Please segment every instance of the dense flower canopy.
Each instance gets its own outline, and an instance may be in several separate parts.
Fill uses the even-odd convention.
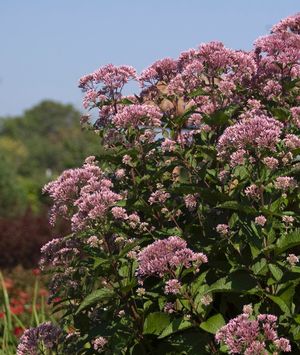
[[[66,313],[61,323],[66,333],[67,324],[74,332],[65,335],[62,349],[90,349],[82,354],[104,353],[179,354],[216,354],[222,352],[247,355],[299,351],[300,276],[298,263],[300,242],[299,223],[300,73],[300,13],[276,24],[269,35],[259,38],[251,51],[232,50],[217,42],[211,42],[181,53],[177,59],[167,58],[157,61],[139,75],[131,66],[106,65],[80,79],[79,86],[84,91],[83,107],[98,112],[96,121],[84,115],[83,128],[94,130],[100,137],[106,152],[87,158],[82,168],[68,170],[44,188],[54,202],[51,217],[53,223],[62,217],[70,221],[71,234],[54,240],[42,248],[41,267],[52,271],[50,303],[59,298]],[[140,91],[132,95],[123,95],[122,90],[131,79],[140,84]]]

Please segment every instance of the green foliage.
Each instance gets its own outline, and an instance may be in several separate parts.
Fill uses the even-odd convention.
[[[0,194],[1,198],[0,207],[0,217],[16,216],[24,213],[27,208],[31,208],[37,213],[45,201],[41,194],[41,189],[45,183],[65,169],[75,167],[83,161],[85,157],[102,151],[101,150],[99,138],[90,132],[82,130],[79,123],[80,119],[80,113],[70,105],[66,105],[51,101],[44,101],[29,110],[19,117],[0,118]]]

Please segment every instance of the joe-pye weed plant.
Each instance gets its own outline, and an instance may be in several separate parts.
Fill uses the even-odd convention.
[[[138,75],[133,67],[107,65],[81,78],[79,85],[84,93],[83,106],[97,116],[96,120],[88,115],[82,117],[82,127],[92,129],[101,137],[106,149],[104,154],[88,157],[80,168],[65,171],[54,181],[43,189],[54,200],[50,221],[54,224],[59,217],[70,221],[72,234],[54,239],[42,248],[41,268],[53,273],[50,289],[54,311],[64,311],[60,327],[48,323],[26,331],[19,345],[18,354],[35,354],[36,347],[42,344],[45,353],[69,354],[279,354],[285,352],[300,353],[300,331],[299,203],[300,101],[300,15],[296,14],[275,25],[269,35],[259,38],[250,52],[229,49],[219,42],[212,42],[181,53],[178,59],[165,58],[156,62]],[[137,81],[142,89],[137,93],[125,97],[121,90],[130,80]]]

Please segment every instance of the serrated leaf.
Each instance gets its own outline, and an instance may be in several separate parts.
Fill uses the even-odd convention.
[[[277,241],[275,247],[275,254],[278,255],[282,253],[287,250],[299,245],[300,245],[300,229],[297,229],[292,232],[286,235],[281,236]]]
[[[225,321],[222,315],[219,313],[209,318],[207,321],[203,322],[200,324],[200,328],[210,333],[215,334],[224,324],[225,326]]]
[[[257,214],[257,212],[253,207],[247,206],[237,202],[238,201],[226,201],[223,203],[218,205],[217,208],[226,209],[242,212],[248,214],[253,215]]]
[[[248,272],[244,271],[237,271],[227,276],[222,278],[218,280],[213,284],[209,286],[208,290],[205,292],[214,292],[212,293],[221,292],[246,292],[256,287],[256,283],[254,279],[250,276]]]
[[[149,334],[160,335],[163,330],[168,327],[170,323],[170,319],[168,314],[160,312],[153,312],[155,313],[150,313],[145,320],[144,324],[143,333],[144,334]]]
[[[113,290],[106,288],[103,288],[96,290],[87,296],[85,298],[80,305],[77,310],[76,313],[77,314],[83,310],[84,309],[97,303],[97,302],[107,300],[111,298],[115,295],[115,292]]]
[[[180,331],[193,327],[193,323],[192,322],[181,319],[176,319],[170,323],[163,331],[158,338],[159,339],[165,338],[166,337],[179,331]]]
[[[250,267],[255,275],[259,275],[264,274],[265,269],[267,272],[267,261],[264,257]]]
[[[270,299],[279,306],[281,310],[289,316],[291,315],[291,312],[289,307],[283,299],[278,296],[271,295],[267,295],[268,298]]]
[[[282,271],[277,265],[273,264],[269,264],[268,266],[270,271],[275,279],[278,281],[281,280],[282,276],[283,276],[283,272]]]

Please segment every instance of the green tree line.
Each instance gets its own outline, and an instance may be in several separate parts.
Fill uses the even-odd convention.
[[[14,217],[22,214],[29,208],[38,213],[46,201],[41,192],[42,186],[65,169],[75,167],[81,164],[85,157],[101,150],[99,139],[96,135],[88,131],[82,132],[80,125],[80,112],[71,105],[50,101],[43,101],[17,117],[0,117],[0,217]]]

